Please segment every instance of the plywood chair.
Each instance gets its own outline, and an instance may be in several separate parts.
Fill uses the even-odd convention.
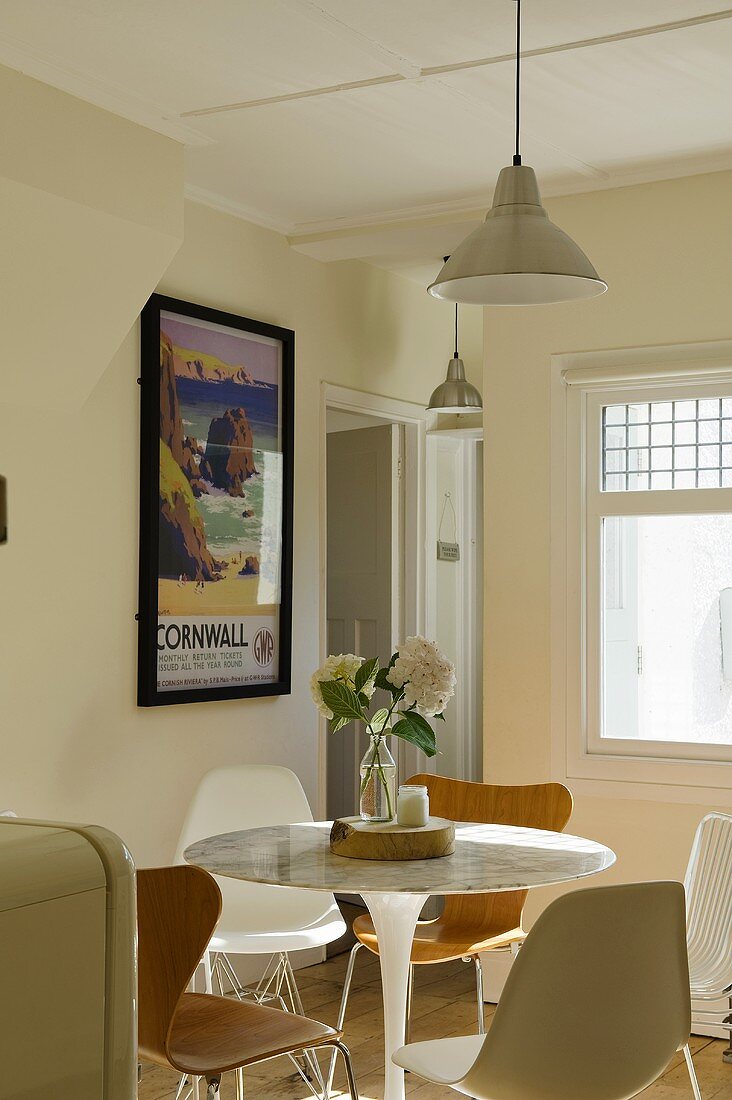
[[[696,1100],[702,1100],[689,1048],[691,1019],[683,886],[677,882],[652,882],[573,891],[551,904],[537,920],[511,971],[488,1033],[409,1044],[394,1053],[393,1062],[429,1081],[481,1100],[629,1100],[657,1079],[678,1050],[683,1050]]]
[[[526,936],[521,923],[527,890],[488,894],[448,895],[442,915],[434,920],[418,922],[411,953],[412,966],[439,963],[460,959],[473,962],[475,967],[478,1007],[478,1032],[484,1033],[482,966],[480,953],[521,943]],[[431,814],[456,821],[500,824],[556,831],[563,831],[572,813],[572,797],[569,789],[558,783],[518,786],[505,786],[461,781],[428,774],[417,774],[407,783],[425,785],[428,789]],[[357,951],[363,946],[378,955],[378,942],[371,917],[365,914],[354,921],[353,930],[357,938],[349,960],[340,1009],[338,1027],[343,1025]],[[411,999],[412,969],[408,1005]]]
[[[203,1077],[207,1084],[207,1100],[218,1099],[221,1074],[230,1071],[236,1072],[238,1100],[243,1100],[243,1068],[269,1058],[313,1048],[331,1048],[343,1055],[351,1098],[359,1100],[348,1050],[340,1040],[340,1032],[303,1016],[253,1003],[207,994],[184,992],[209,942],[221,911],[221,894],[215,881],[206,871],[189,865],[137,871],[138,917],[138,974],[139,986],[138,1031],[140,1058],[174,1069],[190,1078]]]
[[[685,878],[687,905],[687,936],[690,970],[691,995],[695,1005],[694,1018],[701,1024],[718,1026],[730,1032],[730,1045],[723,1055],[724,1062],[732,1063],[732,815],[713,812],[704,817],[697,828]],[[729,1007],[722,1009],[715,1002],[727,1001]]]

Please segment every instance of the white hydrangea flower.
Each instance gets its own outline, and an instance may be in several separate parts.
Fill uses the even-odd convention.
[[[455,689],[456,679],[454,665],[438,649],[434,643],[421,636],[414,636],[406,639],[399,649],[396,661],[387,674],[387,678],[395,687],[404,689],[404,701],[407,707],[415,705],[423,715],[432,717],[443,712]]]
[[[310,690],[313,701],[319,712],[328,720],[333,719],[333,713],[324,703],[320,686],[321,682],[337,680],[346,683],[353,689],[355,675],[359,668],[363,664],[364,658],[351,654],[329,655],[323,666],[314,672],[310,680]],[[374,681],[370,680],[361,689],[370,699],[375,689]]]

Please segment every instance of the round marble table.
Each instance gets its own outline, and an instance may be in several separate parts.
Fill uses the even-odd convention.
[[[448,857],[420,861],[382,862],[351,859],[333,855],[329,849],[330,821],[259,828],[229,833],[199,841],[185,850],[185,859],[217,875],[276,885],[361,895],[372,917],[379,942],[384,1006],[385,1052],[385,1100],[404,1100],[404,1071],[392,1063],[391,1054],[403,1044],[410,951],[418,916],[430,895],[506,891],[560,883],[596,874],[614,864],[615,854],[602,844],[567,834],[488,824],[457,823],[455,853]]]

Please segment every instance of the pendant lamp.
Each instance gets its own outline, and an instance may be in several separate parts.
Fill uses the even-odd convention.
[[[454,355],[448,364],[446,379],[433,391],[427,409],[434,412],[459,414],[464,413],[476,413],[482,411],[482,400],[480,392],[466,379],[464,365],[458,353],[458,305],[455,304],[455,344]]]
[[[522,164],[520,149],[520,68],[521,0],[515,0],[517,7],[516,30],[516,77],[515,152],[512,165],[501,169],[495,191],[493,205],[482,224],[455,249],[428,290],[434,297],[469,304],[496,305],[523,305],[544,304],[592,297],[607,291],[607,283],[599,277],[589,259],[573,240],[550,221],[543,207],[534,170]]]

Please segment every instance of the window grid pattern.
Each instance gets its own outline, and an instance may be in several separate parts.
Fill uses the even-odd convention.
[[[602,491],[630,491],[732,487],[732,398],[704,398],[604,406],[602,413]]]

